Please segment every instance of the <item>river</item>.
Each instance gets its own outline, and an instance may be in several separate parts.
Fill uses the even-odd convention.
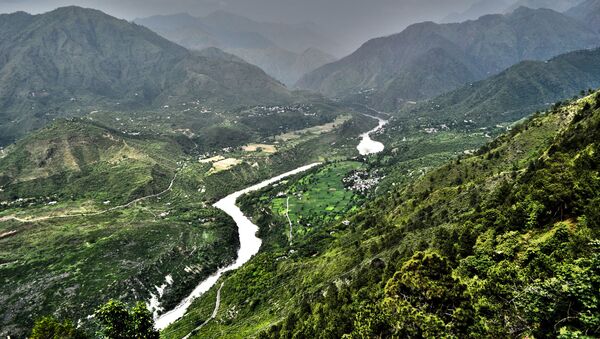
[[[238,251],[236,261],[232,264],[219,270],[208,278],[203,281],[184,299],[172,310],[163,314],[155,320],[155,327],[158,329],[163,329],[183,316],[193,301],[209,290],[213,286],[224,273],[234,270],[240,267],[248,261],[258,252],[262,243],[261,239],[257,237],[258,227],[249,220],[236,205],[237,199],[243,195],[265,188],[283,179],[306,171],[321,164],[319,163],[313,163],[264,181],[258,184],[232,194],[217,202],[214,206],[231,216],[237,225],[240,241],[240,247]]]
[[[259,229],[257,225],[253,224],[251,220],[246,217],[236,204],[238,198],[246,194],[265,188],[286,178],[297,174],[305,172],[321,164],[322,163],[314,163],[309,165],[303,166],[291,171],[272,178],[255,185],[234,193],[222,199],[212,206],[221,210],[230,216],[238,226],[238,231],[240,242],[240,247],[237,254],[237,258],[234,263],[226,267],[220,269],[215,273],[203,281],[184,299],[172,310],[163,314],[155,319],[155,327],[160,330],[165,328],[182,317],[183,317],[193,301],[205,293],[216,284],[220,277],[225,273],[239,268],[251,259],[260,249],[262,240],[256,236]],[[387,123],[387,121],[377,117],[368,115],[370,117],[379,121],[378,126],[372,130],[361,135],[362,140],[357,148],[361,155],[366,155],[378,153],[384,150],[384,144],[371,140],[370,135],[382,129]],[[213,318],[217,313],[213,311],[213,315],[209,320]],[[218,311],[218,301],[215,310]]]
[[[383,151],[385,147],[383,143],[375,141],[371,139],[370,135],[379,131],[388,123],[388,121],[378,117],[364,114],[367,116],[374,119],[378,120],[379,123],[377,127],[372,130],[365,133],[361,135],[361,141],[357,147],[357,149],[362,156],[367,155],[379,153]]]

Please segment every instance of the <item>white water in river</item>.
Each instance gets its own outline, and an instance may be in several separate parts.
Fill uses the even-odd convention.
[[[375,116],[367,115],[365,115],[374,119],[378,120],[379,123],[377,127],[372,130],[365,133],[360,136],[362,139],[360,143],[357,147],[358,150],[361,155],[369,155],[379,153],[383,151],[385,147],[383,143],[378,142],[371,139],[370,135],[382,129],[388,122],[388,121]]]
[[[155,327],[158,329],[163,329],[182,317],[194,300],[202,295],[215,285],[219,278],[225,273],[239,268],[251,259],[259,251],[262,241],[255,234],[259,231],[258,227],[249,220],[236,205],[237,199],[246,194],[269,186],[287,177],[304,172],[321,164],[316,163],[301,167],[273,178],[269,179],[258,184],[232,194],[217,202],[214,206],[223,211],[233,218],[238,227],[240,246],[237,259],[232,265],[222,268],[208,278],[203,281],[184,299],[172,310],[162,315],[155,320]]]

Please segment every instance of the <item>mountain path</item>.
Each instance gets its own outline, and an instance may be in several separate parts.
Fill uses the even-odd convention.
[[[288,195],[286,202],[286,217],[288,221],[289,225],[289,232],[288,237],[290,244],[290,246],[293,242],[293,224],[290,218],[289,214],[290,210],[289,203],[290,198]]]
[[[96,216],[108,213],[116,210],[128,208],[137,203],[145,200],[154,198],[159,197],[167,193],[172,190],[175,181],[179,173],[178,171],[174,176],[170,182],[169,186],[164,190],[158,193],[138,198],[129,202],[125,204],[113,207],[102,211],[91,213],[68,214],[58,215],[53,215],[34,218],[21,218],[13,215],[0,218],[0,222],[15,221],[23,223],[27,223],[38,222],[56,219],[62,219],[76,217],[83,217]]]
[[[206,325],[211,321],[216,318],[217,315],[220,307],[221,299],[221,291],[225,283],[226,282],[222,282],[218,290],[217,291],[216,297],[215,306],[211,315],[206,321],[194,329],[189,333],[181,339],[188,339],[194,332],[198,331]]]

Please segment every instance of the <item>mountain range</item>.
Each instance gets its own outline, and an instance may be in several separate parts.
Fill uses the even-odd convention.
[[[257,22],[241,16],[221,11],[217,11],[205,17],[199,18],[184,14],[157,16],[134,20],[139,24],[147,27],[168,39],[193,50],[200,50],[210,47],[217,47],[236,55],[253,64],[257,65],[272,76],[290,86],[294,84],[301,76],[325,64],[337,60],[329,53],[334,53],[337,49],[336,44],[329,39],[315,32],[305,25],[292,25]]]
[[[503,14],[512,12],[520,7],[527,7],[533,9],[545,8],[554,10],[558,12],[562,12],[575,6],[581,3],[584,0],[521,0],[517,1],[513,0],[479,0],[473,4],[463,12],[458,12],[452,13],[445,17],[440,21],[443,23],[451,23],[462,22],[468,20],[475,20],[482,16],[490,14],[502,13]]]
[[[466,120],[472,121],[480,126],[488,126],[503,122],[517,121],[525,117],[533,111],[545,108],[557,102],[580,94],[582,90],[592,89],[600,87],[600,49],[577,51],[558,56],[547,61],[525,61],[511,67],[495,76],[463,87],[422,102],[415,107],[406,108],[399,114],[411,119],[417,116],[428,117],[436,121],[444,120],[448,123]]]
[[[522,6],[534,9],[543,8],[551,9],[556,11],[561,12],[565,11],[577,5],[584,0],[519,0],[511,6],[506,9],[506,12],[510,12]]]
[[[486,15],[477,20],[454,24],[438,24],[427,22],[413,25],[396,35],[374,39],[366,43],[354,53],[336,62],[324,66],[304,76],[297,84],[299,88],[311,89],[333,97],[344,97],[376,91],[376,99],[372,104],[383,109],[392,110],[407,102],[429,98],[471,82],[483,79],[498,73],[514,64],[524,60],[545,60],[565,52],[596,47],[600,44],[600,35],[576,19],[548,9],[532,9],[521,7],[509,14]]]
[[[228,107],[270,102],[283,103],[292,100],[292,94],[279,82],[266,75],[262,70],[237,58],[225,57],[226,53],[206,54],[192,52],[161,37],[144,27],[111,17],[99,11],[67,6],[41,15],[18,13],[0,16],[0,80],[0,132],[2,142],[6,143],[60,116],[80,115],[103,108],[118,110],[135,110],[194,102],[209,106]]]

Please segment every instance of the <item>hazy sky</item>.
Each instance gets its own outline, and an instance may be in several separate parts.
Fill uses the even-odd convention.
[[[170,14],[184,12],[200,16],[221,9],[262,21],[295,23],[306,22],[314,22],[332,37],[339,40],[340,44],[354,47],[373,37],[399,32],[409,24],[426,20],[437,20],[452,12],[464,10],[476,0],[0,0],[0,12],[12,12],[20,10],[32,13],[38,13],[48,11],[60,6],[75,5],[100,9],[112,15],[131,20],[136,18],[159,14]]]

